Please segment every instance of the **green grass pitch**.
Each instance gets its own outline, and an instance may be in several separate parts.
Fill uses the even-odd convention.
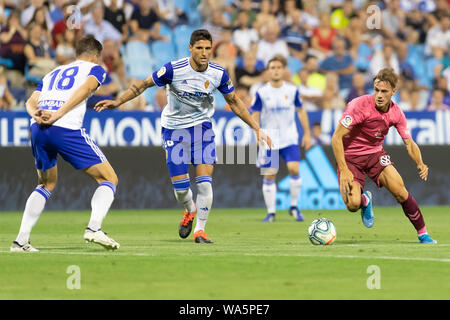
[[[187,240],[178,238],[178,224],[181,218],[181,210],[111,210],[104,222],[103,229],[121,244],[121,249],[110,253],[97,245],[84,243],[83,232],[91,214],[87,211],[69,212],[44,212],[34,229],[31,238],[31,244],[42,251],[34,254],[9,253],[9,246],[16,236],[22,216],[21,212],[0,212],[0,299],[148,299],[179,300],[242,299],[246,300],[349,299],[450,299],[450,224],[449,207],[422,207],[429,234],[438,241],[437,245],[418,245],[415,230],[399,207],[389,208],[377,207],[375,211],[375,226],[369,230],[361,224],[360,214],[343,211],[304,211],[305,222],[297,222],[284,211],[277,212],[277,222],[269,224],[259,222],[265,215],[264,209],[212,209],[206,230],[215,244],[194,244],[192,233]],[[326,217],[333,221],[337,230],[337,240],[332,246],[312,246],[307,237],[308,224],[317,217]],[[72,265],[79,266],[81,289],[69,289],[66,282],[73,275],[66,270]],[[368,284],[379,284],[379,288],[369,288]]]

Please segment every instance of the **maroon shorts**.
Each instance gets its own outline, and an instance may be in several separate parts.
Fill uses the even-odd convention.
[[[379,176],[384,169],[385,168],[390,165],[394,163],[390,160],[390,156],[383,150],[376,153],[364,155],[345,155],[346,164],[354,176],[354,180],[360,185],[363,190],[365,182],[366,174],[371,180],[375,182],[379,189],[382,187],[379,180]],[[337,169],[338,180],[340,178],[339,168]]]

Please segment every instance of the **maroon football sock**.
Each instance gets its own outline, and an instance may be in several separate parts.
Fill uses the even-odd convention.
[[[409,194],[407,199],[405,202],[401,203],[403,210],[405,214],[414,226],[418,233],[419,234],[427,233],[426,232],[426,231],[424,219],[419,207],[416,201],[412,196],[413,195]]]

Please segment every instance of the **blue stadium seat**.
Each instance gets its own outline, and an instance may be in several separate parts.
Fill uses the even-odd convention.
[[[36,76],[34,76],[29,74],[29,67],[30,66],[26,65],[24,70],[25,80],[33,83],[38,84],[41,80],[41,78]]]
[[[291,73],[293,75],[297,74],[299,70],[303,69],[303,63],[298,59],[291,56],[290,55],[287,62],[287,66]]]
[[[173,32],[171,28],[165,24],[161,24],[160,27],[160,34],[166,37],[167,37],[168,41],[171,42],[173,41]]]
[[[186,25],[182,25],[175,27],[174,31],[173,29],[175,48],[176,46],[176,54],[177,58],[182,58],[190,55],[189,48],[189,46],[190,36],[195,29],[193,27]]]
[[[156,92],[158,88],[152,87],[154,88],[150,88],[144,91],[144,95],[145,99],[147,105],[152,104],[153,104],[154,99],[156,94]]]
[[[360,43],[358,49],[357,58],[354,63],[356,68],[364,71],[368,69],[370,64],[371,59],[373,55],[373,52],[370,46],[364,43]]]
[[[8,68],[12,68],[14,65],[13,61],[10,59],[0,58],[0,65],[6,66]]]
[[[156,41],[151,44],[151,49],[155,60],[155,64],[156,68],[161,68],[159,67],[171,61],[176,60],[176,55],[174,46],[172,42],[160,41]]]
[[[128,42],[125,48],[123,58],[125,63],[126,71],[128,77],[136,78],[140,80],[144,79],[154,71],[154,60],[151,54],[148,44],[142,42],[136,41]]]

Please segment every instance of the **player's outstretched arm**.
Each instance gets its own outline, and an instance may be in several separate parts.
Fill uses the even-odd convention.
[[[349,169],[346,163],[345,159],[343,141],[343,137],[349,133],[350,133],[350,130],[346,128],[339,123],[332,137],[332,147],[340,174],[340,179],[339,183],[341,192],[343,193],[344,197],[351,193],[351,187],[353,180],[353,174]]]
[[[141,80],[130,86],[120,97],[115,100],[104,100],[99,102],[94,106],[94,110],[98,112],[107,109],[114,109],[127,102],[128,101],[133,99],[138,96],[142,93],[148,88],[153,87],[155,84],[152,75],[143,80]]]
[[[307,150],[311,148],[311,139],[310,130],[309,119],[305,108],[303,107],[302,107],[298,109],[298,116],[303,129],[304,133],[302,140],[302,146]]]
[[[69,99],[55,112],[51,112],[48,119],[43,121],[43,124],[47,125],[51,125],[80,103],[85,100],[98,88],[99,84],[98,80],[94,76],[89,76],[83,85],[71,95]]]
[[[406,139],[403,139],[404,142],[409,155],[413,160],[416,163],[420,178],[426,181],[428,176],[428,166],[424,164],[422,159],[421,152],[418,146],[411,137]]]
[[[228,94],[224,94],[224,97],[231,109],[235,114],[252,128],[255,132],[258,144],[260,145],[265,142],[270,149],[273,146],[271,138],[261,129],[258,123],[250,114],[241,99],[236,95],[234,91]]]

